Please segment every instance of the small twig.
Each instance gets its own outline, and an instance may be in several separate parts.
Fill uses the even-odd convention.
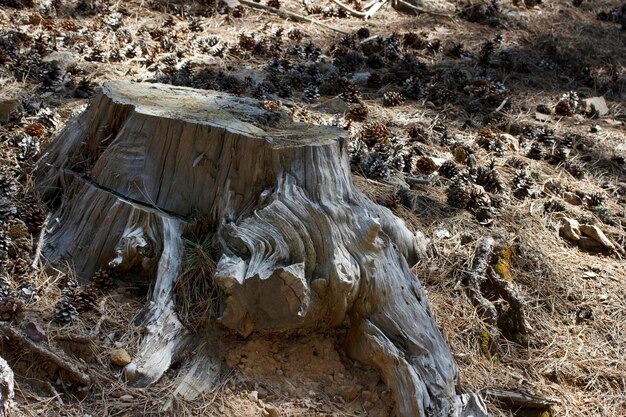
[[[59,393],[49,381],[44,381],[44,385],[49,392],[57,401],[60,405],[64,405],[64,403]]]
[[[68,374],[73,380],[83,385],[88,385],[91,383],[91,379],[89,375],[83,372],[68,358],[63,358],[51,350],[45,345],[37,343],[31,340],[18,330],[7,323],[0,322],[0,333],[5,337],[20,344],[24,348],[41,357],[53,363]]]
[[[382,8],[382,6],[389,0],[380,0],[380,1],[376,3],[368,9],[368,10],[364,18],[366,20],[367,20],[374,16],[375,13]]]
[[[469,297],[473,303],[479,310],[489,325],[495,325],[498,318],[498,312],[494,305],[484,297],[480,289],[481,285],[486,280],[486,273],[495,242],[492,237],[487,237],[479,243],[475,251],[471,269],[466,275],[468,286]]]
[[[397,4],[398,3],[417,12],[432,15],[434,16],[445,17],[452,19],[455,15],[450,14],[435,12],[426,10],[422,8],[409,3],[403,0],[395,0]]]
[[[44,237],[47,225],[50,218],[50,214],[48,214],[43,224],[38,238],[37,243],[36,249],[32,265],[32,268],[38,270],[39,262],[41,256]]]
[[[349,32],[333,27],[315,19],[304,16],[291,12],[277,9],[261,4],[248,0],[240,0],[240,3],[252,8],[264,10],[277,15],[284,18],[297,20],[315,24],[348,36]]]
[[[100,318],[92,331],[86,336],[62,335],[58,335],[54,337],[54,341],[61,341],[77,343],[86,344],[96,339],[100,332],[102,324],[106,321],[108,322],[112,322],[112,319],[108,316],[105,315]]]

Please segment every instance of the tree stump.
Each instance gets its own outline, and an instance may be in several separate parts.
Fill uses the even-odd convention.
[[[352,184],[344,130],[326,126],[313,126],[291,122],[286,112],[265,110],[259,101],[215,92],[153,84],[137,84],[117,81],[108,83],[82,114],[71,120],[42,156],[35,171],[40,189],[58,204],[45,239],[44,255],[49,259],[70,261],[79,276],[89,279],[97,268],[107,265],[144,271],[156,281],[145,319],[149,332],[137,357],[127,369],[137,385],[153,384],[167,369],[173,357],[195,338],[177,319],[172,289],[183,268],[183,231],[194,227],[197,218],[209,223],[220,256],[214,279],[223,292],[223,310],[218,322],[246,337],[253,332],[279,332],[350,324],[345,348],[355,358],[376,367],[393,392],[398,416],[486,415],[480,397],[456,393],[457,370],[450,351],[434,320],[425,291],[408,267],[418,259],[423,242],[387,209],[374,204]]]

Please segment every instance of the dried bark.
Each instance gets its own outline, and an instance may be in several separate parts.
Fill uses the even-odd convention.
[[[0,356],[0,417],[10,417],[15,415],[17,409],[14,400],[14,375],[12,370],[6,361]]]
[[[108,263],[121,268],[140,270],[155,279],[154,291],[144,319],[149,331],[139,354],[126,369],[140,386],[155,382],[167,369],[177,353],[197,342],[176,317],[172,288],[182,271],[183,231],[194,227],[194,218],[202,217],[215,231],[214,240],[221,254],[214,279],[226,296],[219,323],[246,336],[253,332],[278,332],[340,325],[348,319],[351,326],[345,346],[354,357],[377,367],[395,396],[397,416],[455,415],[487,415],[479,396],[456,393],[457,369],[449,349],[434,320],[425,292],[408,267],[418,259],[423,242],[387,209],[374,204],[352,185],[344,130],[292,123],[285,113],[266,111],[257,101],[218,93],[159,85],[109,82],[82,115],[71,121],[46,152],[35,170],[39,185],[52,196],[61,196],[61,203],[53,217],[57,221],[45,239],[44,252],[47,258],[71,260],[80,276],[89,278],[96,269]],[[182,381],[201,392],[200,378],[213,378],[217,370],[199,370],[196,363]]]

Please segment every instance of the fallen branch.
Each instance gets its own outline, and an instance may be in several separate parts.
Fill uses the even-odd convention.
[[[41,256],[45,231],[48,224],[50,218],[50,214],[48,214],[42,226],[38,239],[34,257],[32,265],[32,268],[38,270],[39,265],[39,261]]]
[[[492,252],[495,242],[493,238],[487,237],[479,243],[475,251],[471,269],[466,276],[468,287],[468,293],[472,302],[477,308],[488,324],[495,325],[498,318],[498,312],[494,305],[484,297],[480,289],[481,285],[486,279],[486,274]]]
[[[531,330],[530,326],[527,322],[526,318],[524,302],[523,298],[514,284],[508,281],[501,276],[490,266],[488,269],[488,277],[490,284],[498,293],[503,299],[509,303],[510,307],[514,313],[514,317],[516,321],[517,327],[521,333],[526,334]]]
[[[376,12],[382,8],[382,6],[389,0],[380,0],[369,8],[364,18],[366,20],[370,19]]]
[[[96,325],[93,329],[89,334],[85,336],[63,335],[56,335],[53,339],[56,341],[60,341],[77,343],[86,344],[96,339],[100,332],[102,324],[106,321],[114,323],[112,319],[108,316],[101,316]]]
[[[491,398],[499,402],[515,408],[547,409],[558,402],[558,401],[554,399],[541,397],[521,391],[508,391],[491,388],[486,388],[480,391],[484,397]]]
[[[240,0],[240,3],[245,5],[249,7],[267,11],[274,14],[287,19],[292,19],[305,22],[312,23],[325,28],[347,35],[349,34],[349,32],[333,27],[315,19],[304,16],[291,12],[277,9],[261,4],[248,0]]]
[[[53,363],[59,368],[66,372],[74,381],[84,385],[88,385],[92,382],[89,375],[83,372],[68,358],[63,358],[49,349],[47,346],[34,342],[27,337],[19,330],[6,323],[0,322],[0,334],[12,341],[21,345],[23,349],[30,350],[33,354]]]

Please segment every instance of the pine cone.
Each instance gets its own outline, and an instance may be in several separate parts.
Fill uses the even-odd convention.
[[[516,198],[521,199],[532,196],[534,193],[533,187],[534,185],[533,181],[528,171],[522,170],[518,170],[514,176],[512,182],[514,190],[513,194]]]
[[[31,195],[26,198],[18,207],[18,214],[26,225],[30,234],[37,235],[45,222],[47,215],[47,210],[45,207],[35,196]]]
[[[606,198],[606,196],[599,192],[595,192],[587,196],[588,200],[587,201],[588,206],[590,207],[594,207],[603,206],[605,202]]]
[[[361,122],[367,119],[368,113],[368,109],[367,105],[363,104],[359,104],[354,106],[353,106],[346,111],[346,117],[347,119]]]
[[[10,297],[15,297],[15,293],[13,289],[9,283],[5,280],[4,279],[0,279],[0,299],[4,299]]]
[[[416,174],[424,174],[428,175],[436,171],[437,167],[435,163],[431,158],[427,157],[421,157],[415,158],[412,162],[411,173]]]
[[[54,315],[54,321],[60,324],[67,324],[72,322],[78,319],[79,313],[73,303],[69,299],[65,298],[56,303]]]
[[[562,212],[567,210],[566,206],[563,203],[563,202],[557,199],[552,199],[544,203],[543,209],[544,213]]]
[[[2,167],[0,170],[0,198],[9,198],[13,196],[17,191],[17,184],[14,178],[15,177],[8,168]]]
[[[90,287],[74,286],[67,286],[63,291],[63,293],[68,300],[70,300],[75,307],[78,312],[82,313],[93,310],[95,309],[96,305],[97,296],[95,288]]]
[[[367,158],[363,165],[363,170],[365,174],[368,178],[375,179],[385,179],[389,177],[390,171],[384,158],[378,152],[372,152]]]
[[[28,229],[26,225],[21,220],[15,219],[8,222],[6,229],[11,239],[15,240],[24,238],[28,236]]]
[[[277,9],[279,9],[281,6],[281,4],[279,0],[268,0],[267,2],[267,6],[270,7]]]
[[[383,105],[386,107],[393,107],[401,105],[405,100],[404,96],[400,93],[396,92],[386,92],[383,96]]]
[[[371,147],[377,144],[387,144],[389,140],[390,133],[388,129],[385,124],[381,122],[375,121],[376,122],[371,122],[364,125],[358,135],[358,138],[364,142]]]
[[[17,209],[8,198],[4,197],[0,197],[0,222],[5,222],[10,220],[14,218],[17,212]]]
[[[31,272],[32,267],[30,259],[28,259],[28,254],[23,254],[23,252],[20,256],[13,261],[13,274],[18,275],[25,275]]]
[[[416,124],[412,125],[407,128],[407,133],[410,139],[425,143],[426,141],[427,143],[428,136],[427,132],[420,126]]]
[[[91,280],[93,287],[98,290],[105,293],[109,292],[117,287],[114,280],[116,275],[115,272],[109,269],[100,269],[96,272],[95,272]]]
[[[21,301],[11,297],[7,297],[0,301],[0,320],[5,321],[16,321],[23,309],[23,304]]]
[[[467,208],[471,210],[475,211],[482,208],[489,208],[491,205],[491,200],[489,196],[482,187],[478,186],[470,186],[468,189],[470,198],[467,204]]]
[[[482,166],[477,169],[476,179],[476,183],[481,186],[487,191],[497,193],[504,191],[506,188],[504,181],[498,171],[493,168],[486,166]]]
[[[527,156],[532,159],[539,160],[541,160],[544,156],[544,151],[540,144],[536,142],[531,145],[531,146],[527,153]]]
[[[463,209],[466,208],[470,200],[470,195],[468,183],[456,177],[454,183],[448,188],[446,192],[447,198],[447,202],[450,206]]]
[[[342,93],[339,94],[339,97],[345,101],[351,103],[361,103],[361,92],[358,86],[349,82],[346,82],[341,87]]]
[[[239,35],[239,46],[244,50],[253,50],[257,43],[253,36],[243,33]]]
[[[564,168],[573,176],[578,179],[580,179],[584,178],[585,174],[585,172],[583,166],[573,161],[570,161],[565,163]]]
[[[459,169],[455,163],[451,160],[446,160],[440,167],[438,171],[441,176],[451,179],[452,178],[459,174]]]
[[[319,99],[320,95],[319,90],[317,86],[311,85],[303,90],[303,94],[306,102],[313,102]]]

